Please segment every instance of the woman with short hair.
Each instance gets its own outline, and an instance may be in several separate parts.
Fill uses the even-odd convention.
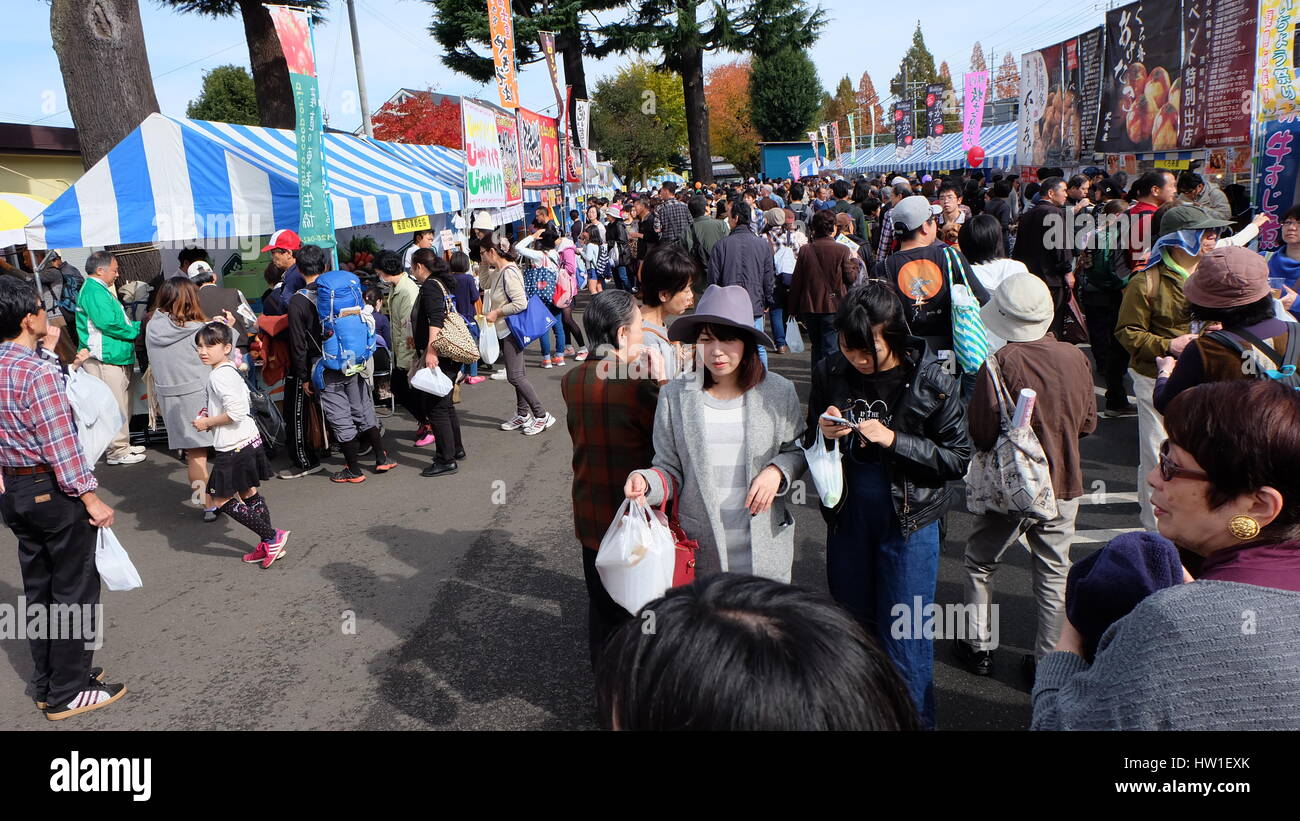
[[[1300,729],[1300,471],[1300,393],[1270,380],[1204,383],[1179,394],[1167,407],[1165,441],[1156,467],[1146,477],[1161,536],[1204,559],[1196,580],[1155,591],[1103,632],[1089,663],[1079,625],[1099,614],[1072,609],[1055,650],[1040,661],[1034,690],[1032,730],[1227,730]]]
[[[960,228],[958,241],[961,252],[968,260],[975,275],[990,294],[1007,278],[1017,273],[1027,273],[1028,269],[1023,262],[1008,258],[1005,248],[1003,229],[997,218],[986,212],[964,222]]]
[[[662,379],[672,379],[689,370],[693,355],[689,348],[668,339],[668,319],[687,313],[694,305],[693,282],[703,273],[694,257],[679,243],[666,243],[655,247],[648,256],[642,270],[641,289],[642,303],[641,314],[645,345],[657,351],[664,364]]]

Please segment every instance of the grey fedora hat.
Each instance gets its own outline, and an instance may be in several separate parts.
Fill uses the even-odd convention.
[[[754,326],[752,300],[744,287],[737,285],[726,286],[710,285],[701,297],[694,313],[680,317],[671,324],[668,333],[670,341],[694,343],[699,327],[704,324],[735,328],[752,336],[759,345],[775,349],[775,344],[767,334]]]

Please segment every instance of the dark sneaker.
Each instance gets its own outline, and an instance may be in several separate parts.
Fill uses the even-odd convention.
[[[1137,416],[1138,410],[1136,405],[1131,403],[1124,407],[1117,409],[1107,408],[1101,412],[1101,416],[1109,419],[1131,417]]]
[[[375,473],[385,473],[397,467],[396,461],[390,457],[386,452],[381,459],[377,463],[375,467]]]
[[[72,699],[65,704],[46,706],[45,713],[47,719],[54,721],[61,720],[109,705],[122,697],[127,691],[125,685],[120,684],[99,684],[82,690]]]
[[[90,667],[88,682],[92,687],[103,683],[105,673],[104,668],[98,666]],[[48,706],[47,702],[44,700],[45,696],[34,699],[35,705],[38,710],[45,710]]]
[[[458,464],[455,462],[444,462],[434,461],[430,466],[421,471],[421,477],[434,477],[442,475],[453,474],[458,471]]]
[[[347,467],[336,472],[329,474],[330,481],[337,483],[360,483],[364,482],[366,477],[362,473],[353,471]]]
[[[300,469],[296,467],[285,469],[278,472],[278,478],[288,480],[300,478],[322,471],[324,466],[320,464],[304,469]]]
[[[988,676],[991,672],[993,661],[992,651],[976,651],[969,643],[960,639],[955,639],[954,644],[956,658],[971,674],[979,676]]]

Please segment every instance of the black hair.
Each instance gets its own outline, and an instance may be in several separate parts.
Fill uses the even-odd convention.
[[[690,287],[695,279],[703,274],[697,260],[679,243],[661,243],[654,246],[646,258],[640,271],[642,303],[651,307],[662,305],[661,292],[668,292],[671,297]]]
[[[831,185],[831,191],[836,200],[842,200],[847,198],[850,191],[849,184],[843,180],[836,180]]]
[[[447,261],[439,254],[432,249],[418,249],[412,256],[412,268],[418,263],[430,271],[430,277],[436,279],[443,284],[448,294],[452,294],[456,286],[454,278],[451,274]]]
[[[1023,191],[1025,198],[1031,200],[1037,195],[1041,188],[1041,185],[1037,182],[1030,182],[1024,187]]]
[[[860,204],[865,202],[871,195],[871,187],[865,179],[859,179],[854,184],[851,199],[856,203]]]
[[[870,196],[862,202],[861,207],[865,217],[870,218],[877,215],[882,204],[880,200],[874,196]]]
[[[729,212],[730,216],[735,219],[738,225],[750,225],[752,221],[752,215],[750,210],[745,203],[742,196],[738,197],[732,197],[730,201]]]
[[[1000,179],[993,183],[989,196],[1003,199],[1009,196],[1011,192],[1011,184],[1004,179]]]
[[[1080,187],[1085,183],[1089,181],[1089,177],[1081,174],[1077,174],[1070,177],[1067,182],[1067,189]]]
[[[201,260],[209,262],[211,261],[208,253],[205,249],[196,247],[186,247],[181,249],[178,255],[178,263],[181,270],[185,271],[191,263]]]
[[[1271,292],[1255,302],[1235,307],[1212,307],[1200,306],[1188,301],[1187,312],[1189,318],[1206,322],[1219,322],[1228,330],[1252,326],[1273,317],[1273,299]]]
[[[0,276],[0,340],[8,341],[17,338],[22,331],[22,320],[28,316],[39,313],[44,305],[34,283],[14,276]]]
[[[917,730],[919,725],[908,692],[886,654],[849,614],[822,595],[760,577],[722,572],[673,589],[641,610],[654,615],[656,630],[644,630],[642,618],[629,619],[610,637],[596,665],[598,715],[603,727],[624,730],[790,730]]]
[[[579,219],[580,213],[577,209],[571,209],[569,212],[569,219],[574,220]]]
[[[1129,193],[1129,199],[1136,200],[1144,196],[1148,196],[1153,188],[1164,188],[1166,175],[1172,176],[1172,172],[1165,170],[1144,172],[1133,184]]]
[[[312,244],[308,244],[303,246],[294,253],[299,272],[306,278],[318,276],[325,272],[328,262],[325,251],[319,246]]]
[[[374,263],[375,271],[392,277],[402,273],[403,269],[401,256],[395,252],[386,250],[382,250],[376,256]]]
[[[676,194],[677,190],[677,184],[672,181],[665,181],[660,185],[660,190],[667,189],[671,194]]]
[[[720,198],[715,205],[715,218],[721,219],[725,219],[728,213],[728,200],[724,198]]]
[[[946,192],[952,192],[959,200],[963,199],[963,190],[960,184],[951,180],[947,180],[940,184],[937,192],[940,196]]]
[[[708,209],[708,200],[702,195],[695,195],[688,201],[688,207],[692,218],[697,218],[706,214]]]
[[[223,322],[212,321],[207,323],[195,333],[194,338],[196,345],[207,347],[215,345],[234,345],[234,338],[231,328]]]
[[[1279,225],[1284,222],[1291,219],[1300,220],[1300,204],[1296,204],[1287,210],[1278,221]]]
[[[1176,188],[1179,193],[1194,193],[1198,187],[1204,184],[1203,178],[1198,174],[1188,171],[1184,171],[1179,174],[1177,179]]]
[[[902,360],[910,331],[892,284],[884,280],[866,280],[850,289],[844,300],[840,303],[835,319],[835,327],[845,348],[871,352],[874,369],[878,371],[879,365],[874,338],[874,327],[882,326],[882,336],[893,353]]]
[[[766,373],[766,369],[761,360],[758,351],[758,342],[754,335],[744,330],[729,325],[702,323],[695,327],[695,336],[689,342],[696,345],[699,336],[707,331],[719,341],[726,342],[742,340],[744,344],[742,359],[736,370],[737,386],[742,392],[746,392],[764,380]],[[714,384],[712,373],[708,368],[703,367],[703,387],[708,388]]]
[[[1059,186],[1063,186],[1066,182],[1063,177],[1057,176],[1051,176],[1041,180],[1039,191],[1044,197],[1050,192],[1056,190]]]
[[[377,306],[378,302],[384,297],[384,293],[383,289],[376,285],[372,285],[365,289],[363,296],[365,303],[371,306]]]
[[[960,229],[958,243],[962,253],[972,265],[981,264],[1006,257],[1002,227],[998,219],[988,214],[981,214],[965,222]]]
[[[430,229],[420,229],[413,232],[413,242],[417,243],[424,235],[433,236],[435,232]]]
[[[600,346],[607,345],[612,349],[617,348],[617,332],[619,328],[630,325],[634,318],[637,306],[632,293],[623,290],[610,288],[602,291],[591,298],[583,311],[583,327],[592,349],[599,353]]]
[[[834,234],[836,226],[836,214],[830,208],[824,208],[814,213],[809,227],[812,234],[813,239],[828,237]]]
[[[471,262],[467,254],[461,251],[456,251],[451,254],[448,264],[452,274],[464,274],[469,272]]]
[[[797,182],[791,184],[789,191],[789,200],[798,201],[802,199],[805,193],[805,189],[804,184]]]

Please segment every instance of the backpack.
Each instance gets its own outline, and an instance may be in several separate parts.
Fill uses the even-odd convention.
[[[1243,369],[1243,373],[1252,374],[1258,378],[1269,378],[1295,390],[1300,390],[1300,374],[1296,371],[1300,362],[1300,329],[1288,327],[1286,348],[1280,355],[1269,343],[1242,329],[1231,331],[1214,331],[1204,335],[1231,351],[1244,361],[1252,361],[1253,367]]]
[[[1118,265],[1123,251],[1108,247],[1108,241],[1113,235],[1105,231],[1096,233],[1098,247],[1090,249],[1090,264],[1082,269],[1085,290],[1092,292],[1112,292],[1122,290],[1127,283],[1118,273]]]
[[[58,308],[70,314],[75,314],[77,309],[77,298],[85,278],[79,274],[65,271],[62,275],[62,292],[56,303]]]
[[[373,316],[367,312],[360,281],[354,273],[337,270],[324,273],[317,280],[315,301],[322,328],[322,358],[325,367],[349,375],[362,372],[375,351],[377,343]],[[309,298],[311,294],[304,289]]]
[[[553,304],[556,289],[559,277],[559,273],[556,267],[544,267],[535,264],[527,267],[523,272],[525,295],[529,297],[536,296],[547,304]],[[552,261],[548,253],[548,264]]]

